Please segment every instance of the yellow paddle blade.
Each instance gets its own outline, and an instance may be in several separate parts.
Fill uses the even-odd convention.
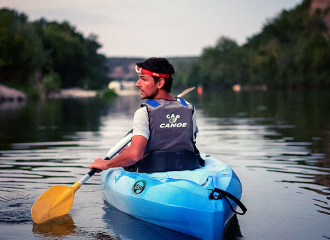
[[[68,214],[71,209],[73,202],[75,192],[79,189],[81,185],[78,181],[71,187],[64,186],[60,185],[54,186],[49,189],[39,197],[32,207],[31,212],[32,218],[34,223],[42,223],[53,218]]]

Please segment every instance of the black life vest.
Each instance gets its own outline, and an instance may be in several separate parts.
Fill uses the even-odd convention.
[[[177,98],[181,101],[169,101],[161,99],[153,100],[155,99],[149,100],[142,106],[146,106],[149,118],[149,124],[150,134],[143,158],[137,163],[137,171],[149,173],[154,172],[179,171],[186,170],[192,170],[200,167],[199,159],[196,153],[197,149],[193,140],[193,123],[192,118],[194,111],[194,107],[181,98]]]

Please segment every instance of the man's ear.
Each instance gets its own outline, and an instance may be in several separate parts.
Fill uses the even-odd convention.
[[[164,86],[165,82],[165,79],[164,78],[160,78],[158,82],[157,83],[157,88],[160,89]]]

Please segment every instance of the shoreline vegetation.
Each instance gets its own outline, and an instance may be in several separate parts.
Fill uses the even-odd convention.
[[[185,88],[196,86],[201,93],[203,89],[231,89],[235,91],[286,89],[330,89],[330,0],[304,0],[292,10],[284,10],[272,19],[268,19],[260,32],[247,39],[246,44],[238,45],[236,41],[222,35],[214,46],[210,46],[203,49],[201,56],[191,57],[178,57],[168,58],[176,70],[173,88]],[[124,87],[112,90],[108,88],[110,82],[131,83],[136,80],[135,63],[144,59],[136,58],[108,58],[97,52],[101,46],[97,41],[97,35],[91,34],[86,38],[67,22],[49,22],[42,18],[33,22],[28,21],[28,17],[24,14],[3,7],[0,11],[0,84],[14,89],[4,90],[6,94],[0,97],[0,101],[24,101],[28,99],[74,97],[111,97],[117,95],[123,95],[138,94],[137,91]]]
[[[238,45],[236,41],[224,36],[221,37],[214,46],[203,49],[202,55],[193,63],[189,74],[186,78],[191,83],[203,85],[203,87],[213,88],[216,86],[224,88],[231,88],[237,84],[243,86],[261,86],[265,85],[269,89],[317,89],[330,88],[330,0],[304,0],[292,10],[284,10],[277,16],[273,19],[268,19],[261,32],[247,39],[247,43],[243,45]]]
[[[25,92],[31,99],[36,98],[46,98],[62,91],[61,89],[68,89],[77,88],[95,91],[102,89],[106,89],[111,79],[108,75],[108,70],[106,66],[107,57],[97,52],[102,47],[97,41],[97,36],[93,34],[85,37],[66,21],[59,23],[55,21],[50,22],[42,18],[36,21],[31,22],[25,14],[3,7],[0,11],[0,84]]]
[[[112,97],[117,95],[118,94],[114,91],[110,90],[102,91],[91,90],[87,90],[80,88],[72,88],[68,89],[60,89],[55,92],[50,93],[50,94],[46,97],[50,99],[65,98],[79,98],[100,97]],[[29,98],[27,94],[22,91],[17,90],[0,84],[0,104],[4,102],[23,102],[27,100]]]
[[[0,84],[0,103],[6,101],[12,102],[14,101],[18,101],[18,102],[27,100],[28,97],[26,93],[23,92]]]

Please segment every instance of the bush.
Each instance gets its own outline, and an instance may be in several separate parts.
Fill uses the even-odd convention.
[[[44,94],[47,98],[51,92],[55,92],[59,90],[61,85],[61,79],[59,74],[55,72],[51,72],[47,74],[42,78],[42,94]]]
[[[99,94],[97,95],[104,98],[109,98],[107,99],[112,98],[118,95],[115,93],[116,92],[110,89],[106,89],[108,90],[105,90]]]

